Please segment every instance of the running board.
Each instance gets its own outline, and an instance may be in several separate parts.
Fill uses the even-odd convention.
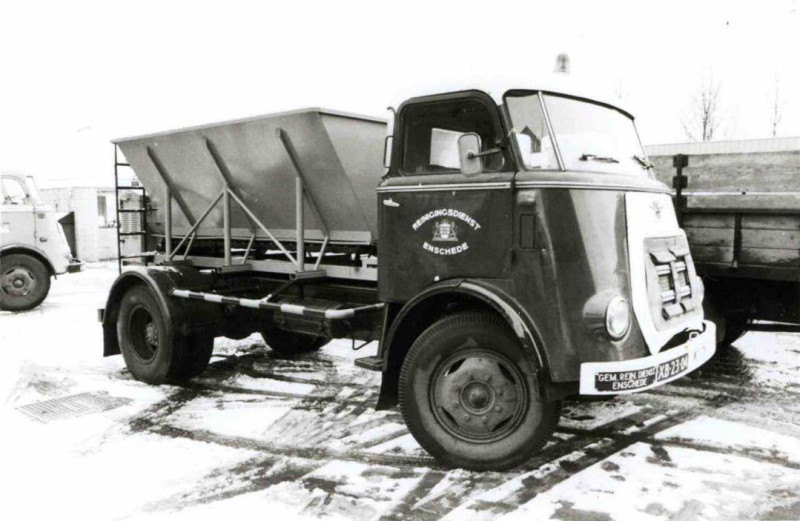
[[[381,356],[368,356],[366,357],[356,358],[353,363],[358,367],[373,371],[383,371],[383,362]]]
[[[229,297],[211,293],[206,293],[175,289],[171,291],[170,295],[175,297],[199,300],[226,305],[235,305],[255,309],[279,311],[285,314],[316,317],[331,320],[338,320],[350,318],[362,314],[377,311],[384,308],[385,304],[381,303],[344,309],[322,309],[293,304],[283,304],[271,302],[264,299],[260,300]]]

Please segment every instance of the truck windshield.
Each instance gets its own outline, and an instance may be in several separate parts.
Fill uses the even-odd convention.
[[[646,159],[632,118],[621,112],[609,107],[583,100],[549,94],[543,94],[544,103],[555,137],[555,141],[567,170],[647,176],[647,171],[650,166]],[[541,127],[540,121],[528,121],[540,104],[536,92],[522,96],[509,96],[506,100],[515,130]],[[531,165],[525,160],[527,168],[538,168]]]
[[[28,192],[33,200],[34,204],[39,205],[45,205],[42,197],[34,178],[31,176],[26,177],[26,183],[28,190]]]

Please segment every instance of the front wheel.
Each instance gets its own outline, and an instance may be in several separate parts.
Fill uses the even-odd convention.
[[[439,320],[422,333],[412,346],[404,362],[400,376],[400,407],[408,428],[419,444],[444,465],[475,470],[505,470],[525,462],[541,449],[558,423],[561,402],[544,400],[540,393],[537,378],[537,368],[507,325],[498,317],[488,313],[468,312],[449,316]]]
[[[31,309],[37,306],[46,298],[50,288],[50,273],[47,267],[39,260],[29,255],[21,254],[11,254],[0,257],[0,309],[10,311],[22,311]]]

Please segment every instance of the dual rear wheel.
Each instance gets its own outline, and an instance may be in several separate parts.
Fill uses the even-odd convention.
[[[196,331],[188,335],[178,335],[166,321],[160,306],[152,292],[146,286],[138,285],[128,290],[122,298],[117,323],[118,342],[127,367],[135,379],[154,385],[188,379],[199,375],[208,365],[213,351],[214,335],[209,332]],[[263,339],[271,349],[281,354],[299,354],[317,350],[330,340],[326,337],[288,332],[275,328],[267,328],[262,331]]]
[[[198,375],[208,366],[213,350],[214,336],[206,332],[197,332],[187,335],[179,335],[173,332],[171,326],[166,323],[159,304],[151,291],[144,286],[135,286],[126,292],[121,301],[117,324],[117,331],[120,348],[129,371],[138,380],[151,384],[157,384],[188,379]]]
[[[331,340],[325,336],[298,333],[282,330],[273,326],[262,328],[261,333],[262,338],[270,349],[282,355],[291,355],[307,353],[318,350]]]

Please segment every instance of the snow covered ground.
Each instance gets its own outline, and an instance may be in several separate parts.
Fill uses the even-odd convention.
[[[800,334],[750,333],[714,360],[703,373],[650,392],[603,402],[568,402],[556,435],[537,457],[514,471],[478,473],[441,468],[413,441],[397,411],[373,411],[380,375],[353,367],[352,358],[372,353],[374,344],[354,353],[347,342],[335,341],[317,353],[297,358],[275,357],[257,335],[241,341],[217,339],[211,368],[188,385],[151,387],[132,380],[120,357],[102,358],[102,337],[96,314],[116,274],[115,263],[90,265],[85,272],[59,277],[42,307],[20,314],[0,312],[0,341],[5,361],[0,367],[2,504],[8,520],[79,516],[84,519],[203,519],[239,515],[293,519],[518,519],[657,520],[676,519],[800,519]],[[78,407],[69,397],[83,394],[85,408],[101,402],[100,412],[41,422],[23,413],[25,406],[61,397],[63,413]]]

